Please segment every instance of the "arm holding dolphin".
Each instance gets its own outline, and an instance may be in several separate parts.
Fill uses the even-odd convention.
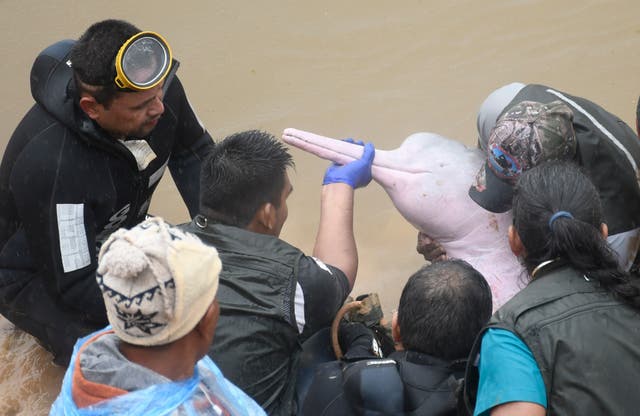
[[[364,147],[362,157],[344,165],[334,163],[327,169],[323,181],[320,222],[313,252],[314,256],[342,270],[348,279],[351,290],[355,282],[358,264],[358,257],[353,230],[353,202],[354,190],[367,185],[371,180],[371,167],[375,152],[374,146],[368,142]]]

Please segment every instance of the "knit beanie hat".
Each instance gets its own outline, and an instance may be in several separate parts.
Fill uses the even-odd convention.
[[[203,244],[197,237],[167,225],[161,218],[155,217],[143,222],[129,230],[121,229],[113,233],[100,249],[96,278],[103,296],[109,321],[118,338],[131,344],[145,346],[164,345],[184,336],[192,330],[204,315],[214,299],[218,288],[218,277],[222,266],[216,248]]]

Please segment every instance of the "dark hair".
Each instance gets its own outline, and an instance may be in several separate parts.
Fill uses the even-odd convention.
[[[203,162],[200,181],[200,212],[210,219],[225,224],[244,228],[249,224],[260,207],[268,202],[279,208],[281,195],[284,189],[286,169],[295,165],[285,145],[269,133],[257,130],[252,130],[234,134],[219,142]]]
[[[524,265],[530,273],[539,264],[548,260],[561,259],[590,278],[596,280],[605,288],[636,308],[640,308],[640,280],[621,270],[615,253],[609,246],[601,233],[601,226],[603,219],[600,199],[596,188],[586,175],[576,166],[570,163],[548,162],[531,169],[523,173],[516,184],[513,202],[513,224],[525,249]],[[565,216],[558,217],[549,225],[551,217],[559,211],[567,211],[573,218]]]
[[[70,56],[77,89],[91,95],[101,104],[108,106],[119,91],[114,81],[116,76],[115,58],[121,46],[132,36],[140,32],[138,28],[128,22],[121,20],[110,19],[92,24],[81,36],[72,48]]]
[[[398,321],[402,343],[406,349],[417,351],[447,360],[462,359],[467,358],[477,335],[490,319],[492,311],[492,297],[490,287],[482,275],[464,260],[454,259],[434,263],[420,269],[410,277],[404,288],[399,302]]]

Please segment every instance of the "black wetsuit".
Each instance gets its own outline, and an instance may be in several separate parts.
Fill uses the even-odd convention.
[[[0,313],[19,327],[33,335],[56,356],[56,363],[66,363],[76,338],[107,323],[102,297],[95,280],[98,247],[116,228],[133,226],[146,216],[151,197],[167,166],[191,214],[198,210],[200,161],[214,143],[191,109],[180,81],[176,77],[167,85],[164,100],[165,111],[149,138],[132,138],[153,151],[147,162],[140,162],[123,143],[111,138],[79,109],[67,57],[73,41],[61,41],[47,48],[37,58],[31,71],[31,90],[36,103],[23,118],[8,143],[0,168]]]
[[[413,351],[399,351],[391,353],[387,359],[370,359],[347,363],[337,361],[321,364],[316,367],[315,374],[299,414],[304,415],[407,415],[453,416],[457,413],[456,391],[464,372],[465,361],[448,362],[428,355]]]

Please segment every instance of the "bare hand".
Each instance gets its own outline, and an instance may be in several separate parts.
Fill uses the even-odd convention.
[[[424,259],[430,262],[442,261],[447,259],[446,251],[442,247],[441,245],[422,232],[419,232],[417,238],[417,244],[416,248],[417,252],[423,255]]]

